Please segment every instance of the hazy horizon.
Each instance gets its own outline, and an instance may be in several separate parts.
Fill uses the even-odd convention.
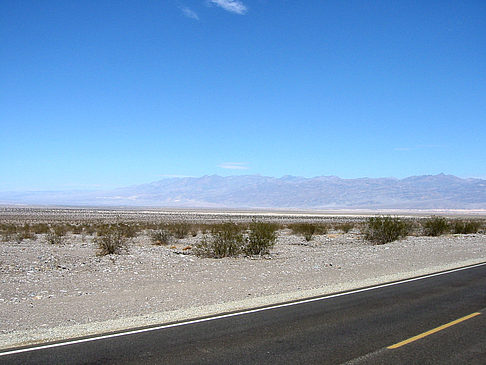
[[[91,191],[114,190],[144,185],[148,185],[169,179],[184,179],[188,178],[195,179],[199,179],[207,177],[216,177],[227,178],[231,177],[235,178],[242,177],[258,177],[274,179],[278,179],[291,178],[309,180],[320,178],[336,178],[340,180],[349,180],[349,181],[366,179],[373,180],[380,180],[384,179],[397,180],[404,180],[417,177],[429,177],[448,176],[465,180],[486,180],[485,178],[477,177],[462,177],[450,174],[446,174],[441,172],[441,173],[436,174],[414,175],[402,177],[387,176],[373,177],[365,176],[353,178],[344,178],[339,176],[333,175],[301,176],[287,174],[280,176],[273,176],[258,174],[244,174],[234,175],[212,174],[207,174],[199,176],[194,176],[162,175],[159,179],[152,181],[147,181],[136,184],[130,184],[122,186],[108,187],[102,187],[96,184],[88,187],[79,187],[73,188],[67,187],[63,189],[47,189],[43,190],[39,189],[23,189],[0,190],[0,192],[16,192],[57,191],[61,192],[76,191]]]
[[[486,209],[486,180],[476,179],[462,179],[452,175],[435,175],[413,176],[405,179],[387,178],[377,178],[342,179],[334,176],[307,178],[287,176],[279,178],[257,175],[222,176],[214,175],[195,178],[168,178],[144,184],[134,185],[108,190],[80,190],[0,192],[0,204],[103,206],[213,208],[301,209]]]

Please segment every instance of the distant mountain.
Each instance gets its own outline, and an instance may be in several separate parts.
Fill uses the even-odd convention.
[[[0,204],[59,205],[124,206],[235,208],[290,208],[315,209],[486,209],[486,180],[478,179],[464,179],[449,175],[435,175],[415,176],[402,179],[390,178],[371,178],[343,179],[333,176],[324,176],[309,178],[286,176],[279,178],[251,175],[221,177],[216,175],[193,178],[168,178],[155,182],[107,191],[22,192],[8,192],[0,193]]]

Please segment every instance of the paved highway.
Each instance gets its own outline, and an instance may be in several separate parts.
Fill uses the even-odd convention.
[[[243,364],[342,364],[486,364],[486,264],[437,275],[336,295],[235,314],[177,324],[156,329],[144,329],[126,334],[118,334],[67,343],[4,351],[0,355],[0,364]]]

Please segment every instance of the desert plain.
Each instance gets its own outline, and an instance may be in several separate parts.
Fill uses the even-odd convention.
[[[208,233],[197,229],[181,238],[173,237],[169,245],[154,245],[151,228],[139,229],[119,254],[100,255],[95,232],[66,232],[57,244],[50,243],[46,234],[37,234],[29,238],[4,237],[0,245],[0,348],[5,348],[172,322],[278,303],[403,279],[486,261],[486,235],[483,228],[472,234],[447,234],[431,237],[413,233],[396,241],[378,245],[364,239],[364,230],[369,214],[327,214],[323,213],[223,211],[89,209],[76,208],[18,208],[6,207],[0,209],[0,223],[21,226],[37,224],[112,224],[141,225],[183,223],[197,225],[227,222],[245,224],[254,221],[275,223],[279,225],[276,242],[267,255],[240,255],[236,257],[213,258],[198,256],[192,251]],[[327,226],[326,232],[314,235],[309,241],[288,227],[292,224],[305,222]],[[414,213],[405,218],[418,221],[428,215],[423,213]],[[339,228],[345,222],[353,226],[346,232]],[[484,223],[485,216],[476,214],[475,218]]]

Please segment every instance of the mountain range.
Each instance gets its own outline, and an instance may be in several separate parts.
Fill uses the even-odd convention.
[[[486,180],[473,178],[464,179],[451,175],[439,174],[435,175],[413,176],[402,179],[392,178],[368,178],[344,179],[334,176],[323,176],[310,178],[287,176],[279,178],[256,175],[184,177],[167,178],[151,183],[110,190],[88,191],[44,191],[22,192],[0,192],[0,204],[11,205],[49,205],[158,207],[211,208],[329,209],[486,209]]]

